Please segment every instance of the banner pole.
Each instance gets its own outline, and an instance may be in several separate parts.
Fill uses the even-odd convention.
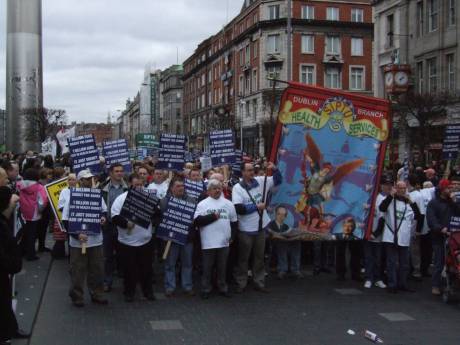
[[[82,255],[86,255],[86,242],[83,242],[82,245],[82,249],[81,247],[82,251]]]
[[[450,178],[449,177],[451,168],[450,169],[451,165],[451,160],[448,160],[447,163],[446,168],[444,174],[443,178],[444,177],[446,179]]]
[[[171,241],[167,241],[162,258],[164,260],[166,260],[167,256],[168,256],[171,245]]]

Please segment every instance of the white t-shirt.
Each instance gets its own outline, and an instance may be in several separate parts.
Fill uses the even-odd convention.
[[[420,190],[420,191],[422,198],[422,202],[421,206],[419,206],[421,214],[425,215],[422,230],[421,232],[424,236],[426,233],[427,235],[430,230],[427,223],[426,214],[427,207],[429,202],[434,198],[435,194],[435,187],[431,187],[429,188],[425,188]]]
[[[379,193],[376,198],[375,202],[374,213],[372,229],[372,232],[376,230],[378,226],[378,220],[385,215],[381,211],[380,213],[379,207],[381,203],[386,197],[386,196],[381,193]],[[369,241],[374,242],[378,242],[378,243],[382,241],[382,235],[381,235],[375,239],[369,239]]]
[[[86,243],[86,247],[93,247],[97,246],[102,245],[103,241],[103,237],[102,232],[97,235],[88,235],[88,239]],[[62,213],[62,220],[69,220],[70,198],[70,189],[69,191],[69,196],[66,200]],[[69,246],[76,248],[81,248],[81,242],[77,239],[76,239],[69,235]],[[101,198],[101,213],[107,212],[107,207],[105,202],[103,198]]]
[[[231,227],[230,223],[238,221],[234,205],[222,195],[219,199],[216,199],[209,197],[198,203],[194,216],[194,220],[199,216],[204,216],[215,213],[219,213],[219,219],[208,225],[201,228],[200,234],[202,249],[208,249],[228,247],[231,236]]]
[[[155,192],[155,194],[159,199],[163,199],[166,195],[169,185],[169,180],[167,180],[159,184],[153,182],[146,188],[148,189],[146,190]]]
[[[66,203],[70,198],[70,189],[68,188],[66,188],[62,190],[59,196],[58,205],[58,209],[63,209]]]
[[[394,235],[392,231],[395,231],[395,224],[394,203],[396,200],[396,215],[397,225],[399,229],[397,233],[398,241],[399,246],[407,247],[410,245],[410,241],[412,233],[412,229],[415,224],[414,219],[415,215],[410,205],[405,203],[405,202],[393,199],[384,215],[385,221],[385,226],[382,241],[388,243],[394,243]]]
[[[257,211],[250,214],[238,215],[239,227],[240,231],[245,232],[253,233],[258,231],[259,218],[259,214]],[[232,194],[232,200],[233,204],[244,204],[242,205],[254,204],[248,194],[246,190],[238,183],[233,187]],[[249,190],[249,192],[254,200],[256,204],[262,202],[263,187],[265,176],[256,176],[255,178],[259,185],[256,187]],[[267,183],[265,196],[264,200],[266,200],[266,196],[274,184],[273,180],[273,176],[267,178]],[[264,209],[263,214],[263,221],[262,223],[263,227],[266,227],[270,221],[270,219],[266,211]]]
[[[118,232],[118,240],[119,242],[128,246],[138,247],[147,244],[151,240],[152,236],[152,227],[150,223],[147,229],[136,224],[129,234],[128,229],[117,226]],[[111,208],[111,213],[112,217],[116,216],[120,214],[124,203],[127,196],[128,192],[124,192],[124,193],[117,197],[114,201]]]

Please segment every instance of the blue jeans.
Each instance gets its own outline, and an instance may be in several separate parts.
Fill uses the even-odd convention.
[[[438,241],[433,241],[432,245],[433,253],[433,260],[434,266],[432,274],[432,287],[441,288],[442,282],[441,274],[444,268],[445,260],[445,246],[444,242]]]
[[[383,247],[382,243],[378,242],[364,241],[364,250],[365,258],[364,256],[365,270],[365,279],[372,282],[376,282],[381,280],[381,271],[382,251],[382,247]]]
[[[387,259],[388,288],[407,288],[407,280],[410,266],[409,265],[409,247],[404,247],[391,243],[385,243]]]
[[[167,257],[165,263],[165,279],[164,283],[166,292],[173,292],[176,287],[176,265],[180,256],[181,266],[181,282],[183,290],[187,291],[191,291],[193,287],[192,273],[193,271],[192,259],[193,255],[193,243],[187,243],[186,245],[182,246],[175,243],[171,243],[170,249]]]
[[[275,245],[277,258],[278,262],[277,265],[277,269],[280,274],[281,272],[286,273],[288,270],[288,264],[290,260],[290,264],[291,272],[294,273],[300,272],[300,263],[301,245],[300,241],[276,241]]]

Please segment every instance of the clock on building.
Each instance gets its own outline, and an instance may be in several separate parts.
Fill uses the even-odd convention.
[[[403,71],[397,71],[394,77],[395,83],[399,86],[405,86],[408,84],[409,78],[407,72]]]

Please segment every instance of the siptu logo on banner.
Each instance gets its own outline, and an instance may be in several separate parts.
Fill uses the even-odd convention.
[[[213,167],[214,166],[227,165],[235,163],[235,154],[234,135],[232,130],[228,129],[226,130],[221,130],[212,132],[209,134],[210,152]]]
[[[148,228],[148,227],[151,222],[152,216],[157,213],[159,203],[159,199],[152,193],[148,193],[147,191],[135,189],[130,189],[127,195],[121,211],[120,215],[135,224],[144,228]]]
[[[196,204],[185,200],[172,197],[169,196],[166,209],[161,222],[157,229],[157,237],[164,239],[166,241],[171,241],[181,245],[186,245],[190,228],[193,223],[193,218],[196,206]]]
[[[443,144],[442,153],[442,158],[449,161],[457,159],[460,148],[460,124],[456,124],[452,125],[449,125],[446,127]]]
[[[389,104],[386,100],[362,96],[294,83],[290,83],[283,95],[273,147],[271,160],[276,161],[283,178],[282,184],[272,191],[272,197],[268,209],[273,214],[277,206],[284,206],[288,211],[287,223],[290,227],[305,234],[304,239],[318,240],[339,238],[342,233],[349,230],[348,224],[353,223],[352,237],[363,239],[371,227],[374,201],[378,191],[378,183],[381,172],[390,125]]]
[[[203,181],[193,181],[189,179],[185,179],[185,184],[184,182],[185,190],[186,194],[196,200],[200,197],[205,190],[205,185]]]
[[[72,159],[73,163],[73,169],[76,174],[80,171],[85,169],[89,169],[94,174],[100,173],[100,164],[99,151],[96,145],[94,137],[91,133],[90,135],[86,135],[68,139],[68,144]]]
[[[59,228],[60,226],[61,231],[65,231],[64,230],[61,225],[62,217],[62,213],[58,207],[58,203],[61,191],[68,187],[68,177],[63,178],[45,185],[45,189],[49,200],[50,200],[50,205],[55,216],[58,220]]]
[[[124,171],[129,174],[132,170],[130,158],[130,153],[128,149],[128,144],[126,139],[117,139],[119,140],[108,141],[104,141],[102,149],[103,153],[106,163],[106,168],[109,169],[111,165],[115,163],[119,163],[123,165]]]
[[[68,232],[71,234],[77,234],[98,235],[101,231],[101,222],[102,208],[101,201],[102,203],[101,191],[100,189],[88,188],[71,188],[70,194],[69,215],[69,227]]]
[[[156,167],[163,170],[174,171],[182,171],[185,163],[184,154],[186,147],[186,138],[184,135],[172,134],[162,134],[160,138],[160,147],[158,161]]]

